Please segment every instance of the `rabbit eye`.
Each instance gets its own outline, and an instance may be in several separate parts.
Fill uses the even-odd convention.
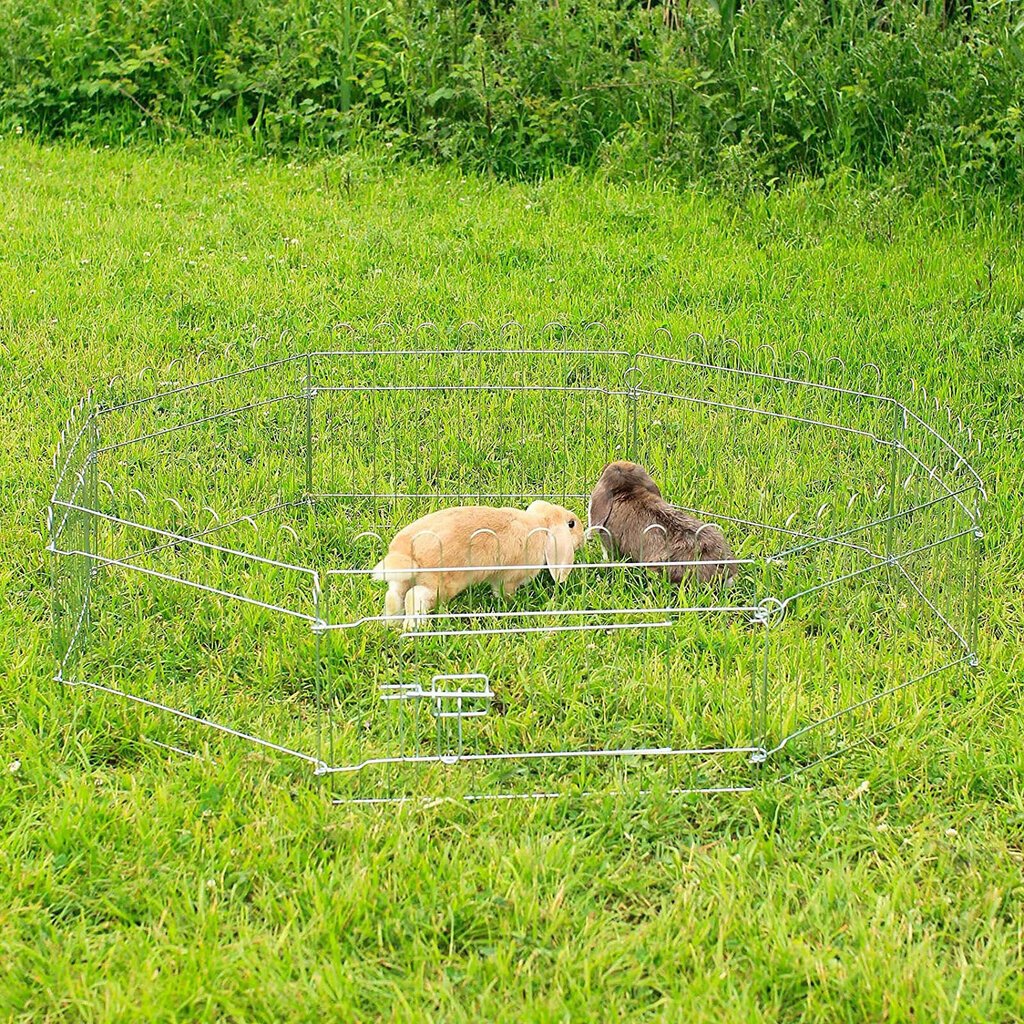
[[[573,530],[576,526],[576,520],[575,518],[571,518],[568,522],[568,527]]]

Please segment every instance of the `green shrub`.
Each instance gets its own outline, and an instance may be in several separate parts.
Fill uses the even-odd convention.
[[[915,180],[958,179],[969,185],[1021,186],[1023,179],[1024,10],[1009,0],[926,4],[915,0],[676,0],[672,15],[641,0],[476,0],[381,0],[380,5],[347,0],[335,5],[296,0],[0,0],[0,119],[44,136],[74,136],[110,142],[192,133],[232,134],[264,150],[346,146],[373,140],[403,154],[428,156],[510,176],[538,176],[564,164],[607,168],[611,173],[758,187],[787,175],[819,175],[840,167],[871,171],[897,163]]]

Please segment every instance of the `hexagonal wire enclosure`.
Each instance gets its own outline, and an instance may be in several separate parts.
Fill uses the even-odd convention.
[[[880,370],[761,347],[745,357],[735,342],[673,341],[660,330],[646,350],[614,345],[605,327],[549,325],[535,335],[511,323],[492,333],[474,325],[349,335],[337,351],[307,351],[188,384],[178,363],[150,394],[121,380],[81,402],[61,437],[49,521],[58,681],[138,706],[142,738],[200,756],[215,756],[221,743],[248,742],[253,755],[295,759],[330,781],[336,799],[376,801],[440,795],[502,798],[586,791],[738,791],[786,775],[906,723],[947,684],[948,675],[977,665],[982,483],[962,450],[975,446],[970,429],[916,388],[917,410],[883,393]],[[670,501],[725,530],[739,571],[731,586],[669,583],[660,566],[608,561],[595,541],[581,549],[568,579],[556,585],[544,572],[509,598],[471,588],[407,633],[383,611],[384,586],[371,575],[396,530],[426,512],[457,504],[524,505],[543,497],[583,513],[604,464],[617,457],[646,465]]]

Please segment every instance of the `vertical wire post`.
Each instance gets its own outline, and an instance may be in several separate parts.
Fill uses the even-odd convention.
[[[60,632],[60,621],[58,557],[53,550],[56,545],[54,531],[54,507],[51,503],[47,512],[47,535],[50,563],[51,603],[51,639],[55,655],[59,660],[60,654],[59,638]]]
[[[327,746],[329,762],[333,766],[336,762],[333,721],[334,721],[333,706],[334,701],[330,635],[325,632],[322,651],[323,657],[325,690],[324,697],[325,726],[327,735]],[[321,604],[320,617],[326,625],[331,621],[330,596],[330,576],[324,576],[325,590],[321,591]]]
[[[87,455],[85,483],[86,505],[90,511],[87,515],[85,538],[85,546],[86,556],[84,568],[85,574],[85,612],[82,628],[82,642],[79,646],[79,659],[83,656],[86,643],[92,624],[92,600],[93,581],[99,572],[99,563],[95,556],[98,554],[98,540],[99,520],[96,514],[98,510],[98,425],[92,411],[91,393],[86,413],[89,418],[89,450]]]
[[[314,622],[312,626],[314,650],[314,688],[316,711],[316,746],[318,758],[324,762],[323,725],[324,714],[322,657],[323,653],[323,631],[322,627],[323,617],[321,583],[319,573],[313,579],[313,608]]]
[[[906,424],[906,414],[901,405],[895,404],[895,419],[893,435],[891,442],[891,450],[889,484],[889,503],[886,530],[885,555],[887,559],[892,559],[894,555],[896,503],[896,490],[899,478],[900,455],[904,442],[904,432]]]
[[[673,687],[671,657],[673,634],[675,630],[675,624],[663,626],[661,632],[664,639],[663,662],[666,716],[666,734],[660,742],[664,747],[675,747],[675,718],[673,712]],[[677,775],[674,770],[675,766],[673,758],[668,758],[667,762],[669,775],[666,788],[671,789],[677,785]]]
[[[307,501],[313,490],[312,428],[312,407],[314,395],[312,383],[312,360],[311,355],[307,353],[306,358],[306,382],[304,391],[305,401],[305,494]]]
[[[628,378],[628,439],[629,449],[626,454],[630,458],[635,458],[637,449],[638,425],[637,421],[638,409],[638,379],[641,372],[635,354],[631,358],[631,367],[627,370]]]
[[[765,749],[769,748],[768,735],[769,728],[768,721],[768,707],[770,664],[770,633],[772,620],[770,611],[766,611],[763,626],[764,635],[760,682],[761,686],[760,695],[760,745]]]
[[[969,606],[969,639],[971,649],[969,653],[969,663],[972,668],[977,668],[980,663],[979,640],[979,595],[981,562],[983,554],[984,533],[980,521],[980,508],[976,503],[975,508],[975,528],[971,539],[972,545],[972,558]]]

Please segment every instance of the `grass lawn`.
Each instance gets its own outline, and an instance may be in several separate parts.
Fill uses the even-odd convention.
[[[0,738],[0,1015],[9,1020],[363,1020],[1014,1021],[1024,1016],[1024,749],[1021,714],[1022,545],[1020,404],[1024,395],[1024,228],[1018,208],[989,199],[909,198],[886,186],[802,186],[737,202],[567,177],[536,185],[510,185],[439,170],[393,171],[363,156],[304,165],[252,162],[203,146],[159,155],[0,141],[0,369],[7,456],[0,469],[4,538]],[[748,353],[769,342],[780,355],[877,363],[887,389],[911,399],[910,378],[964,418],[983,441],[976,465],[989,489],[981,602],[983,673],[936,687],[898,730],[783,784],[733,796],[358,808],[332,806],[321,786],[226,742],[213,761],[189,760],[140,742],[133,708],[53,683],[43,514],[52,483],[51,455],[67,411],[91,384],[121,375],[140,386],[184,364],[215,374],[298,349],[336,346],[343,322],[508,320],[605,323],[615,338],[643,340],[667,324],[680,354],[689,331],[737,338]],[[182,614],[163,650],[167,661],[207,640],[201,619]],[[137,638],[151,655],[161,637]]]

